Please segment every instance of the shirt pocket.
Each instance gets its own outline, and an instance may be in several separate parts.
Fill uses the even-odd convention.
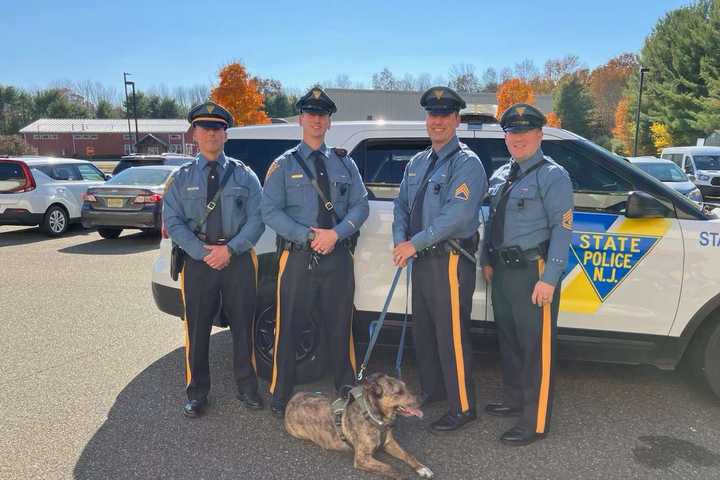
[[[541,200],[539,196],[539,188],[535,185],[518,185],[510,189],[507,208],[516,212],[520,217],[533,216],[537,216],[539,211],[542,210]]]
[[[189,190],[185,189],[181,191],[180,196],[182,204],[182,208],[186,218],[186,223],[191,222],[198,222],[204,211],[207,205],[206,196],[198,189]]]
[[[235,231],[245,223],[247,219],[246,209],[247,205],[247,201],[249,194],[249,189],[244,186],[232,186],[223,190],[222,195],[222,202],[223,216],[229,217],[232,230]]]
[[[314,191],[309,179],[302,173],[290,173],[286,182],[286,202],[288,206],[305,207],[312,200],[311,196],[311,192]]]
[[[341,212],[344,214],[347,209],[350,194],[351,180],[347,175],[338,175],[331,183],[331,198],[335,207],[339,207]]]
[[[421,179],[418,174],[414,171],[409,171],[407,177],[406,176],[408,201],[409,205],[413,204]]]

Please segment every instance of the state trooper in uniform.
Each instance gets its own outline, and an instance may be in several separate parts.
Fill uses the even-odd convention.
[[[485,231],[485,240],[481,260],[485,280],[492,283],[492,299],[502,362],[504,390],[502,402],[486,405],[486,412],[498,416],[519,416],[518,424],[501,436],[501,442],[510,445],[525,445],[544,437],[549,427],[553,396],[553,373],[557,320],[562,275],[565,269],[572,231],[573,193],[571,181],[566,171],[551,159],[544,156],[541,147],[545,117],[534,106],[518,103],[503,112],[500,123],[505,133],[505,142],[512,157],[510,163],[497,170],[490,179],[491,216]]]
[[[295,385],[295,354],[299,333],[313,316],[327,340],[329,362],[332,366],[336,390],[354,382],[356,363],[352,334],[354,282],[353,250],[358,231],[369,215],[367,193],[356,165],[344,149],[327,147],[324,136],[330,127],[330,117],[338,108],[321,88],[313,88],[297,102],[303,140],[299,145],[278,157],[269,167],[263,190],[262,215],[264,222],[277,233],[279,257],[274,357],[270,391],[272,395],[271,412],[281,417]]]
[[[205,411],[210,385],[210,376],[208,359],[210,335],[213,321],[220,310],[231,328],[233,343],[233,359],[234,375],[240,401],[249,409],[263,409],[263,404],[258,394],[251,334],[256,298],[257,259],[253,248],[264,230],[260,214],[261,186],[254,172],[240,161],[224,156],[223,147],[227,138],[226,129],[233,125],[232,114],[212,101],[194,107],[189,113],[188,120],[193,125],[193,137],[199,148],[199,153],[193,161],[181,167],[174,175],[164,198],[163,221],[173,242],[183,248],[185,260],[180,279],[185,311],[185,360],[187,401],[183,413],[189,417],[197,417]],[[217,191],[221,192],[214,203]]]
[[[432,87],[421,96],[420,104],[427,110],[426,125],[432,146],[414,156],[406,167],[398,196],[394,204],[393,236],[395,245],[393,256],[395,265],[403,266],[415,256],[412,267],[412,307],[416,352],[424,405],[447,397],[448,412],[430,426],[435,432],[455,431],[476,418],[474,385],[471,366],[472,356],[468,329],[476,278],[475,253],[478,247],[479,208],[487,192],[487,178],[482,164],[476,154],[457,139],[456,130],[460,122],[459,110],[465,107],[465,103],[457,93],[446,87]]]

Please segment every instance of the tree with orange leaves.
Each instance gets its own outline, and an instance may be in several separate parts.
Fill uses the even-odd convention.
[[[245,67],[237,62],[226,65],[219,71],[219,85],[211,90],[211,99],[226,108],[233,116],[236,125],[249,125],[271,123],[263,110],[264,99],[257,79],[249,76]]]
[[[623,97],[618,103],[615,113],[615,125],[612,130],[613,136],[615,140],[619,145],[622,153],[629,155],[633,149],[633,142],[634,138],[632,132],[633,124],[628,121],[629,117],[629,100],[627,97]]]
[[[497,118],[501,117],[505,110],[515,103],[521,103],[534,104],[535,100],[535,95],[532,86],[528,83],[518,78],[512,78],[502,83],[498,88],[496,96],[497,100]]]
[[[561,121],[557,114],[556,113],[551,111],[546,116],[546,124],[550,127],[561,128]]]

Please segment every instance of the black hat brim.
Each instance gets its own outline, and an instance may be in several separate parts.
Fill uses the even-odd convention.
[[[332,112],[328,109],[316,106],[304,106],[301,110],[302,113],[313,113],[317,114],[330,115]]]
[[[432,115],[440,115],[444,116],[453,113],[459,112],[460,110],[452,107],[444,106],[433,106],[431,107],[425,107],[426,112]]]
[[[523,133],[532,130],[536,129],[540,129],[543,127],[539,126],[534,126],[530,125],[530,126],[525,125],[523,126],[522,126],[503,127],[504,132],[509,133]]]
[[[228,126],[226,122],[220,121],[202,120],[198,120],[193,122],[193,126],[199,126],[203,128],[210,129],[226,129]]]

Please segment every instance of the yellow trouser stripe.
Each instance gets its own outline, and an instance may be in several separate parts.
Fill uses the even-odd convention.
[[[542,308],[541,353],[541,380],[539,393],[537,417],[536,433],[545,433],[550,381],[551,359],[551,304],[544,304]],[[544,259],[538,259],[539,276],[541,277],[544,271]]]
[[[185,268],[184,266],[180,273],[180,281],[181,299],[183,303],[184,313],[184,329],[185,351],[185,370],[186,386],[190,385],[192,377],[191,373],[189,356],[190,347],[190,343],[188,319],[185,304],[185,293],[184,272]]]
[[[274,394],[277,380],[277,362],[278,348],[280,336],[281,318],[281,312],[280,291],[282,278],[289,254],[289,251],[285,250],[282,254],[279,263],[276,292],[276,316],[275,337],[273,359],[272,379],[270,388],[270,392]]]
[[[253,321],[251,332],[251,363],[255,372],[257,372],[256,358],[255,353],[254,345],[255,339],[255,322]],[[251,259],[254,267],[255,277],[255,281],[256,293],[257,295],[258,279],[258,260],[254,248],[250,249],[250,253]]]
[[[349,337],[349,355],[351,367],[355,375],[357,374],[356,363],[355,351],[353,333],[353,322],[354,312],[351,312],[350,324]]]
[[[457,378],[461,408],[462,412],[469,411],[469,403],[466,388],[464,359],[461,332],[460,311],[459,288],[458,269],[459,255],[451,253],[449,259],[449,276],[453,341],[456,364]]]

